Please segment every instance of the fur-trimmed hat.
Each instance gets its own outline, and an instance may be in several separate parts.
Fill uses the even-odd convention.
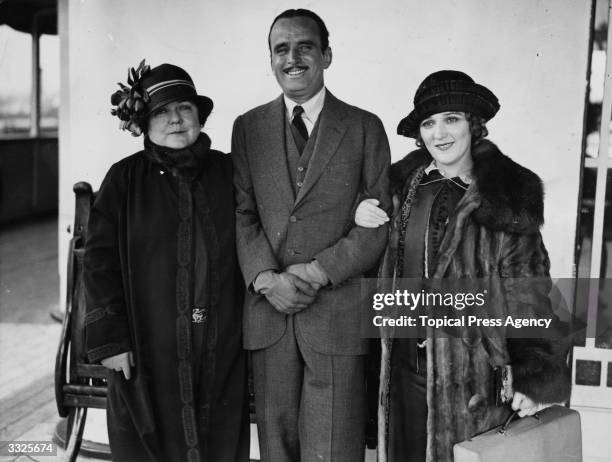
[[[111,114],[116,116],[121,120],[120,129],[127,130],[135,136],[139,136],[143,130],[143,122],[150,113],[163,106],[174,101],[191,101],[198,107],[200,123],[205,121],[213,109],[213,101],[206,96],[198,95],[192,79],[184,69],[171,64],[162,64],[152,69],[142,60],[138,67],[129,69],[128,74],[128,86],[119,82],[120,89],[111,96],[111,104],[117,107],[111,109]]]
[[[449,111],[459,111],[466,112],[480,116],[488,121],[496,114],[500,107],[497,97],[487,88],[474,82],[472,78],[463,72],[451,70],[443,70],[431,74],[421,83],[416,92],[414,99],[414,108],[410,114],[400,121],[397,130],[398,135],[416,138],[419,132],[419,126],[422,121],[433,114]]]

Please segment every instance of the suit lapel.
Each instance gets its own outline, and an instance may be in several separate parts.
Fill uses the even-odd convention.
[[[285,139],[285,107],[282,95],[266,106],[262,115],[257,122],[257,132],[260,138],[261,154],[257,158],[262,167],[261,171],[269,172],[273,178],[281,196],[285,199],[288,207],[292,209],[295,199],[295,194],[291,184],[291,178],[289,174],[284,137]]]
[[[330,160],[336,152],[346,131],[347,127],[344,121],[345,114],[342,107],[339,102],[330,92],[326,90],[325,100],[323,108],[320,115],[318,134],[303,186],[299,191],[295,201],[296,206],[300,203],[304,196],[309,192],[320,177]]]

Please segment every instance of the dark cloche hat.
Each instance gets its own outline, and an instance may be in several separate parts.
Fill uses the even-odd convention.
[[[487,88],[474,82],[472,78],[463,72],[451,70],[442,70],[431,74],[421,83],[416,92],[414,99],[414,109],[398,124],[397,133],[404,136],[416,138],[419,132],[419,125],[426,118],[437,113],[449,111],[457,111],[466,112],[478,115],[488,121],[497,113],[500,107],[497,97]]]
[[[135,136],[142,134],[142,122],[153,111],[171,102],[184,100],[193,101],[198,108],[200,121],[205,121],[213,109],[213,101],[206,96],[198,95],[192,79],[184,69],[171,64],[162,64],[152,69],[142,60],[138,67],[129,69],[128,74],[128,85],[118,83],[121,89],[116,91],[111,97],[111,104],[117,107],[111,109],[111,114],[116,116],[121,120],[120,129],[128,130]]]

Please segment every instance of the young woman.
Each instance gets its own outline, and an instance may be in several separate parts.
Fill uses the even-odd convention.
[[[543,193],[541,180],[532,172],[514,162],[483,137],[487,135],[486,123],[499,109],[498,100],[492,92],[460,71],[441,71],[429,75],[418,88],[414,100],[414,110],[398,125],[398,133],[415,139],[419,148],[391,167],[391,180],[395,206],[389,243],[379,275],[398,284],[398,278],[480,278],[500,281],[505,298],[494,309],[529,317],[548,310],[546,291],[549,286],[549,259],[539,231],[543,221]],[[425,338],[405,339],[383,339],[379,421],[379,462],[434,461],[452,461],[454,444],[502,423],[510,412],[509,406],[500,406],[501,374],[505,377],[504,397],[521,416],[532,414],[550,404],[564,401],[569,397],[570,377],[566,362],[566,349],[561,342],[544,339],[519,339],[485,335],[480,329],[465,329],[457,336],[444,336],[430,328]],[[376,201],[368,199],[360,204],[356,213],[356,224],[363,226],[377,226],[389,219],[376,205]],[[516,278],[540,278],[541,284],[528,284],[529,291],[517,289]]]

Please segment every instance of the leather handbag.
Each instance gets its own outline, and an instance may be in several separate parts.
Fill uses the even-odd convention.
[[[476,436],[471,439],[454,445],[454,462],[582,462],[582,443],[580,417],[577,411],[561,406],[551,406],[534,415],[511,421],[512,417],[503,425]]]

